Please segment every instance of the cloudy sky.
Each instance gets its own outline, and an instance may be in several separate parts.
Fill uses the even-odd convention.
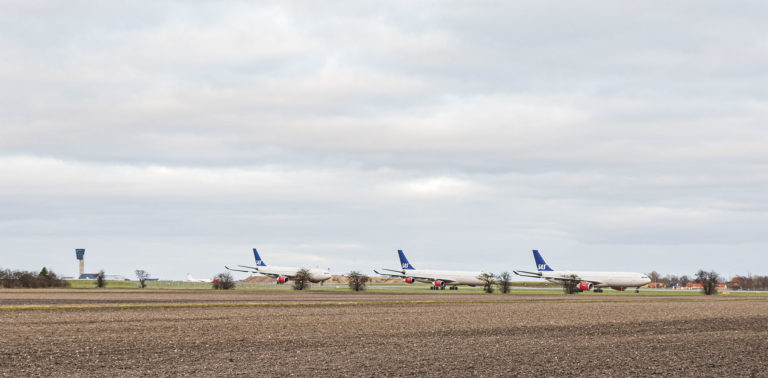
[[[417,268],[508,270],[534,267],[530,250],[537,247],[555,268],[648,271],[689,275],[701,267],[724,274],[768,273],[768,25],[768,5],[761,1],[603,2],[504,1],[174,2],[18,1],[0,1],[0,263],[0,267],[37,270],[44,265],[68,276],[77,273],[74,248],[86,248],[86,270],[128,275],[140,267],[161,278],[209,277],[223,270],[223,264],[252,264],[250,249],[257,246],[268,264],[329,267],[335,272],[397,266],[395,250],[402,247]]]

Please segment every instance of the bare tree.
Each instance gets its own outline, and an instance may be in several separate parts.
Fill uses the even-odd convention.
[[[511,284],[511,276],[507,271],[503,272],[497,276],[497,284],[503,294],[507,294],[510,292]]]
[[[663,278],[660,278],[660,282],[664,283],[666,288],[667,287],[676,286],[680,286],[679,283],[679,277],[675,275],[668,275]]]
[[[477,277],[482,283],[483,287],[483,291],[487,293],[493,293],[494,289],[493,285],[495,284],[495,278],[493,274],[489,273],[482,273]]]
[[[105,274],[103,270],[101,270],[97,273],[96,280],[96,284],[97,288],[103,288],[107,285],[106,284]]]
[[[651,282],[659,282],[660,278],[661,277],[659,273],[654,270],[654,271],[651,272],[647,274]]]
[[[226,272],[222,272],[224,273],[220,273],[214,277],[212,284],[213,289],[221,290],[225,290],[234,289],[236,285],[234,280],[230,273]]]
[[[707,272],[703,270],[699,270],[696,274],[696,282],[702,285],[702,292],[706,295],[710,295],[717,294],[717,284],[719,283],[720,277],[715,271]]]
[[[9,288],[13,287],[12,284],[12,278],[11,280],[12,275],[10,270],[6,269],[5,270],[1,269],[0,270],[0,284],[1,282],[3,288]]]
[[[50,287],[70,287],[70,283],[67,281],[58,276],[53,270],[49,270],[48,273],[46,281],[47,281],[47,286]]]
[[[50,287],[52,286],[51,277],[51,272],[48,271],[46,267],[43,267],[38,275],[38,281],[41,281],[40,282],[39,286],[44,287]]]
[[[299,269],[293,279],[293,290],[301,290],[308,289],[310,285],[310,273],[308,269]]]
[[[135,271],[135,274],[139,282],[141,288],[145,288],[146,286],[146,280],[149,278],[150,274],[144,270],[140,269]]]
[[[566,294],[573,294],[579,292],[578,285],[579,283],[578,276],[575,275],[571,275],[568,279],[563,282],[563,289]]]
[[[761,290],[765,291],[768,290],[768,276],[758,276],[755,283],[755,288]]]
[[[729,284],[732,289],[736,290],[764,290],[768,289],[768,276],[753,276],[750,272],[746,276],[740,275],[734,276]]]
[[[354,291],[360,291],[365,290],[367,282],[369,281],[369,276],[364,275],[357,271],[351,271],[347,276],[347,281],[350,288]]]
[[[731,279],[729,286],[732,290],[741,290],[743,286],[743,281],[741,277],[737,276],[736,276]]]

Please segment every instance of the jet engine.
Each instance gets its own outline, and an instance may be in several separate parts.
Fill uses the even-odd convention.
[[[416,281],[415,280],[413,277],[407,277],[404,279],[405,283],[412,284]]]
[[[281,276],[277,277],[277,283],[279,284],[283,284],[285,283],[290,279],[286,276]]]
[[[437,287],[441,287],[444,286],[444,282],[440,280],[435,280],[434,282],[433,280],[433,285]]]
[[[593,286],[591,282],[580,282],[577,288],[583,291],[589,291],[592,287]]]

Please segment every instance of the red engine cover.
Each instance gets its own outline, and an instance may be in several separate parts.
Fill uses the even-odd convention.
[[[415,282],[415,281],[413,277],[406,277],[404,280],[406,283],[411,284]]]
[[[588,282],[580,282],[578,286],[579,289],[585,291],[589,291],[592,287],[592,283]]]
[[[280,276],[277,278],[277,282],[282,284],[288,281],[288,277],[284,276]]]
[[[444,282],[439,280],[435,280],[437,281],[433,281],[433,285],[438,287],[442,287],[444,284]]]

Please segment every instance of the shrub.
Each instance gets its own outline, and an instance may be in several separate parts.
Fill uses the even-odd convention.
[[[293,279],[293,290],[303,290],[309,288],[310,280],[310,274],[308,269],[299,269]]]
[[[0,269],[0,286],[7,288],[38,288],[61,287],[69,287],[70,285],[67,281],[63,280],[53,272],[44,267],[38,274],[30,271],[14,271],[7,269],[4,270]]]
[[[234,280],[230,273],[224,272],[225,273],[220,273],[214,277],[212,284],[213,289],[221,290],[225,290],[234,289],[236,285]]]
[[[563,283],[563,289],[566,294],[573,294],[579,292],[578,285],[580,281],[578,280],[578,276],[574,275],[571,275],[567,281],[566,279]]]
[[[350,288],[354,291],[360,291],[365,290],[367,282],[369,281],[369,276],[364,275],[357,271],[351,271],[347,276],[347,281]]]
[[[103,288],[106,286],[105,273],[103,270],[101,270],[97,273],[96,280],[96,286],[99,288]]]
[[[507,271],[503,272],[497,276],[497,284],[503,294],[507,294],[510,292],[511,284],[511,276]]]
[[[495,284],[495,279],[493,274],[487,273],[483,273],[478,276],[478,280],[482,281],[483,287],[483,291],[487,293],[493,293],[494,289],[493,285]]]
[[[699,270],[696,274],[696,282],[702,285],[702,292],[706,295],[712,295],[717,294],[717,287],[716,287],[720,280],[719,275],[715,271],[707,272],[703,270]]]
[[[139,282],[141,288],[145,288],[146,286],[146,280],[150,277],[149,273],[144,270],[140,269],[135,271],[135,274]]]

